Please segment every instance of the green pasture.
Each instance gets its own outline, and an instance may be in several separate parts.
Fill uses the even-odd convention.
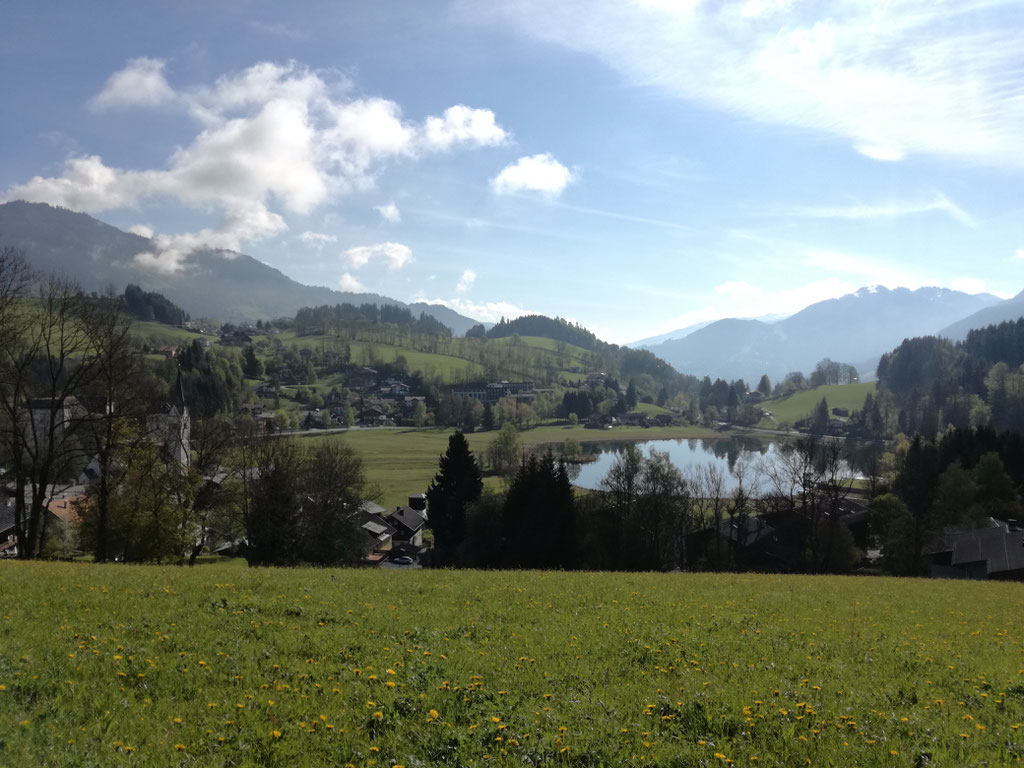
[[[168,346],[180,346],[187,343],[191,343],[192,340],[205,338],[214,341],[215,337],[201,334],[181,328],[156,322],[148,322],[134,321],[131,330],[133,336],[149,343],[151,347]]]
[[[638,766],[1007,766],[1024,757],[1021,584],[803,576],[263,569],[208,565],[197,568],[0,562],[0,765],[63,768],[86,766]]]
[[[424,492],[438,470],[439,456],[447,450],[448,439],[454,430],[439,428],[409,429],[355,429],[342,433],[303,437],[302,440],[345,440],[362,456],[368,480],[382,491],[381,504],[388,507],[406,503],[409,494]],[[645,440],[679,438],[704,438],[720,436],[710,430],[694,427],[635,428],[619,427],[609,430],[592,430],[578,426],[543,426],[520,433],[521,444],[543,450],[543,446],[552,445],[554,449],[570,437],[582,442],[621,440]],[[486,449],[497,434],[496,430],[468,434],[467,439],[479,462],[484,466]],[[494,477],[485,477],[487,486],[497,487],[499,480]]]
[[[846,408],[851,412],[861,410],[866,394],[876,392],[876,382],[859,382],[854,384],[840,385],[827,385],[792,393],[784,397],[762,402],[761,407],[773,413],[776,423],[791,424],[812,414],[822,397],[826,398],[830,410],[835,407]]]

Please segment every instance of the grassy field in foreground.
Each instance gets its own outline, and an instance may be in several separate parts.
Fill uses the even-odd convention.
[[[336,570],[260,570],[214,565],[197,568],[0,563],[0,764],[14,766],[426,766],[443,765],[724,766],[997,766],[1019,763],[1024,755],[1021,585],[861,578],[722,575]]]
[[[437,428],[422,429],[374,430],[354,430],[341,434],[306,437],[302,440],[345,440],[362,456],[369,481],[379,486],[383,494],[381,503],[387,507],[406,503],[409,493],[423,493],[438,470],[438,458],[447,449],[448,439],[453,430]],[[557,453],[557,445],[571,437],[581,441],[640,440],[678,438],[703,438],[721,436],[712,431],[694,427],[636,428],[621,427],[610,430],[590,430],[580,426],[544,426],[522,432],[519,437],[523,446],[540,446],[551,443]],[[467,439],[479,462],[483,464],[486,449],[497,434],[497,430],[467,434]],[[497,478],[485,478],[487,485],[497,486]]]
[[[876,382],[862,382],[846,385],[828,385],[793,393],[787,396],[762,403],[761,407],[773,413],[777,422],[791,424],[812,414],[822,397],[826,398],[830,410],[837,407],[848,409],[851,413],[862,408],[865,396],[869,392],[874,394],[876,390]]]

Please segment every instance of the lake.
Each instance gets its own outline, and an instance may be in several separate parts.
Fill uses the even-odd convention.
[[[735,469],[739,464],[745,468],[744,483],[748,491],[756,493],[772,491],[771,483],[755,470],[761,462],[773,462],[779,455],[778,442],[755,438],[734,436],[720,439],[693,439],[653,440],[636,443],[646,457],[653,450],[667,452],[672,462],[687,476],[707,465],[713,465],[723,472],[726,489],[732,492],[738,485]],[[596,461],[568,467],[574,484],[582,488],[596,489],[614,464],[627,443],[620,441],[584,443],[584,453],[597,456]]]

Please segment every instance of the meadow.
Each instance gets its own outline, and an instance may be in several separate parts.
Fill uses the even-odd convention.
[[[876,394],[877,382],[859,382],[845,385],[826,385],[807,390],[797,391],[783,397],[763,402],[760,406],[774,414],[775,423],[792,424],[811,415],[822,398],[826,398],[830,410],[837,407],[846,409],[851,413],[862,409],[866,393]],[[770,427],[774,424],[769,420],[763,420],[760,426]]]
[[[494,765],[573,766],[987,766],[1019,763],[1024,755],[1024,672],[1021,585],[865,578],[739,575],[339,570],[252,570],[236,566],[164,567],[0,562],[0,764],[14,766],[467,766]]]
[[[381,502],[386,508],[406,503],[410,493],[424,493],[438,470],[438,459],[447,449],[448,439],[454,430],[441,428],[405,429],[355,429],[344,433],[304,436],[301,442],[325,440],[344,440],[358,452],[363,460],[367,479],[381,490]],[[549,444],[555,453],[566,439],[573,438],[581,442],[619,440],[647,440],[671,438],[704,438],[721,436],[713,431],[697,427],[620,427],[610,430],[593,430],[578,426],[543,426],[521,432],[519,436],[522,446],[543,452]],[[486,464],[486,449],[497,435],[497,430],[466,434],[470,446],[482,466]],[[485,477],[486,486],[496,488],[501,482],[496,476]]]

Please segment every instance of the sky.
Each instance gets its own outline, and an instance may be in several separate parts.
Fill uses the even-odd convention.
[[[146,2],[60,3],[0,0],[0,85],[7,119],[0,120],[0,200],[23,199],[61,205],[154,238],[158,247],[135,258],[152,271],[187,271],[193,248],[210,246],[248,253],[303,283],[440,303],[484,322],[534,311],[579,322],[607,341],[624,343],[716,318],[784,314],[867,285],[937,286],[1009,297],[1024,289],[1024,8],[1018,0],[735,0],[578,0],[502,2]]]

